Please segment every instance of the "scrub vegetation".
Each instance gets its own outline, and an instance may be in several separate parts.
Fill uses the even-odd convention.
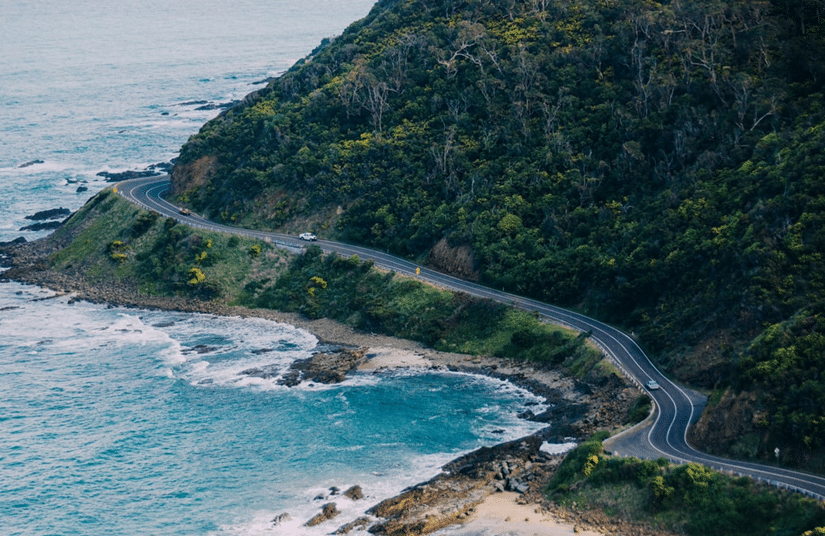
[[[604,512],[690,536],[795,536],[820,534],[825,523],[825,508],[822,503],[791,492],[781,491],[746,477],[727,476],[697,464],[672,465],[666,460],[641,460],[633,458],[618,458],[605,455],[601,441],[606,436],[598,434],[569,453],[545,491],[561,505],[598,509]]]
[[[95,197],[48,240],[60,241],[71,238],[50,260],[53,266],[65,273],[79,273],[90,284],[132,286],[149,295],[188,297],[250,307],[299,313],[308,318],[331,318],[361,330],[416,340],[436,349],[475,355],[485,354],[515,359],[526,359],[548,367],[561,368],[578,377],[610,375],[594,367],[603,359],[600,353],[587,343],[587,336],[542,322],[533,314],[463,294],[436,289],[411,278],[375,269],[370,261],[323,254],[319,247],[309,246],[300,256],[277,249],[268,242],[241,238],[234,235],[197,230],[135,207],[107,189]]]
[[[782,463],[822,471],[816,462],[825,458],[825,364],[822,348],[825,235],[825,4],[820,0],[698,0],[694,1],[600,0],[406,0],[378,2],[370,14],[239,105],[205,125],[183,148],[172,175],[179,199],[217,219],[260,228],[294,229],[309,222],[319,235],[372,246],[423,262],[437,242],[471,250],[474,274],[485,284],[582,311],[634,333],[657,362],[678,379],[699,388],[724,391],[742,401],[752,392],[748,413],[760,415],[741,434],[751,438],[747,447],[708,436],[696,438],[704,447],[770,462],[780,446]],[[725,414],[708,412],[704,419],[723,430]]]

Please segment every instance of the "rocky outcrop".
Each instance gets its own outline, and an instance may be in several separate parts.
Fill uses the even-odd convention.
[[[478,271],[474,265],[474,257],[472,249],[468,245],[456,246],[454,247],[449,245],[448,241],[444,238],[435,245],[430,252],[427,260],[427,264],[432,267],[448,274],[473,281],[478,281],[480,276]]]
[[[105,178],[106,182],[118,182],[131,179],[147,177],[158,176],[164,173],[168,173],[172,167],[172,163],[158,163],[150,166],[143,170],[130,170],[122,172],[115,172],[101,171],[95,175]]]
[[[32,160],[21,164],[17,167],[23,169],[24,168],[39,164],[41,164],[46,163],[42,160],[38,159],[34,160]]]
[[[717,404],[707,407],[697,423],[689,429],[689,442],[701,449],[711,453],[724,453],[734,449],[740,455],[747,457],[755,457],[762,436],[766,435],[766,429],[760,425],[766,415],[757,408],[757,392],[735,392],[727,389]]]
[[[58,208],[52,209],[47,210],[39,211],[32,215],[25,216],[24,218],[29,220],[38,221],[61,219],[69,215],[71,212],[70,210],[62,207]]]
[[[276,516],[272,519],[272,522],[274,526],[278,526],[285,522],[292,520],[291,516],[287,513],[285,512]]]
[[[462,520],[471,515],[473,508],[495,491],[514,490],[535,500],[540,499],[541,491],[563,458],[556,456],[548,456],[539,450],[543,441],[538,435],[491,447],[483,447],[444,466],[444,472],[428,482],[414,486],[397,496],[383,501],[367,512],[381,520],[368,529],[373,534],[392,536],[428,534]]]
[[[335,517],[340,514],[335,503],[327,503],[322,507],[322,511],[309,520],[305,525],[310,527],[318,525]]]
[[[182,194],[188,190],[204,187],[215,174],[218,167],[218,159],[214,156],[204,156],[192,162],[184,164],[176,164],[172,170],[171,175],[171,195],[176,196]]]
[[[242,101],[239,100],[233,100],[228,102],[218,103],[211,103],[207,102],[197,107],[196,110],[201,111],[223,110],[227,110],[237,105]]]
[[[279,385],[294,386],[306,381],[327,384],[343,382],[348,373],[354,370],[361,364],[366,361],[367,348],[360,348],[355,350],[345,349],[337,352],[329,353],[320,352],[315,354],[310,358],[293,362],[288,372],[278,381]]]
[[[343,495],[348,498],[354,501],[359,500],[364,498],[363,490],[360,486],[354,485],[344,492]]]
[[[367,527],[373,522],[372,518],[365,516],[361,516],[353,521],[341,527],[334,532],[334,534],[347,534],[356,529],[362,530]]]
[[[62,225],[62,221],[49,221],[45,222],[41,222],[30,225],[20,227],[19,231],[36,231],[51,230],[56,229]]]
[[[62,207],[41,211],[23,218],[38,222],[34,224],[21,227],[19,231],[38,231],[55,229],[61,226],[63,220],[72,212],[68,209]]]

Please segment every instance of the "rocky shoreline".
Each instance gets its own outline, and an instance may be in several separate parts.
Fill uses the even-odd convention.
[[[571,439],[582,440],[596,431],[621,427],[633,399],[638,393],[631,384],[615,376],[575,380],[554,370],[506,359],[437,352],[412,341],[386,336],[358,332],[347,326],[328,319],[308,320],[295,314],[262,309],[252,309],[177,297],[148,296],[125,284],[87,284],[79,274],[60,273],[49,269],[45,260],[52,247],[41,241],[10,244],[0,247],[1,263],[9,269],[0,275],[0,281],[16,281],[49,288],[61,295],[70,295],[70,303],[82,300],[114,306],[169,310],[241,317],[258,317],[299,327],[312,333],[328,346],[338,347],[340,351],[317,354],[305,362],[296,363],[289,381],[339,381],[354,370],[377,370],[389,366],[424,366],[485,375],[509,381],[544,398],[551,409],[538,415],[528,411],[521,417],[552,424],[532,436],[475,451],[446,465],[441,474],[371,508],[365,517],[338,529],[339,535],[366,526],[371,533],[390,535],[423,535],[469,519],[475,507],[491,494],[505,490],[518,493],[520,503],[536,505],[537,511],[551,512],[556,508],[545,500],[541,492],[564,457],[540,451],[543,442],[562,443]],[[605,535],[605,524],[578,519],[577,524],[596,527]],[[402,354],[403,359],[377,359],[378,354]],[[267,374],[262,370],[249,370],[250,375]],[[556,516],[569,517],[572,513],[557,511]],[[628,534],[628,526],[616,533]],[[647,534],[635,527],[634,534]],[[332,519],[323,521],[333,526]]]

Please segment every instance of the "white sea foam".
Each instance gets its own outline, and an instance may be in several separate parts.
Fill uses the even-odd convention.
[[[430,479],[441,472],[440,468],[462,453],[419,456],[411,462],[415,469],[394,474],[365,474],[354,480],[347,480],[332,476],[314,486],[306,488],[288,510],[273,510],[259,511],[236,523],[221,527],[215,535],[270,535],[313,536],[326,535],[338,528],[363,516],[368,509],[382,501],[398,494],[406,488]],[[305,527],[306,522],[321,511],[322,505],[333,502],[341,513],[334,518],[315,527]],[[355,485],[360,486],[365,498],[358,500],[352,500],[344,496],[343,492]],[[285,513],[291,518],[277,524],[273,522],[276,517]]]
[[[578,443],[572,442],[567,442],[559,444],[556,444],[544,442],[540,447],[540,451],[549,454],[553,455],[558,454],[562,454],[568,452],[576,447]]]

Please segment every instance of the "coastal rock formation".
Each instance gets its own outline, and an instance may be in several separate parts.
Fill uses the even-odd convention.
[[[383,501],[367,512],[382,519],[368,529],[373,534],[392,536],[430,533],[460,521],[470,515],[474,507],[495,491],[515,490],[534,499],[539,497],[542,489],[561,461],[562,457],[546,455],[539,450],[543,440],[536,435],[490,447],[483,447],[444,466],[443,472],[431,480],[413,487],[395,497]]]
[[[359,500],[365,498],[361,486],[355,485],[346,490],[343,494],[344,496],[354,501]]]
[[[38,159],[34,160],[32,160],[21,164],[17,167],[21,169],[32,166],[37,164],[41,164],[46,163],[42,160]]]
[[[290,515],[288,513],[284,512],[284,513],[278,515],[273,518],[272,522],[274,526],[277,526],[283,523],[292,519]]]
[[[39,211],[32,215],[28,215],[23,218],[35,221],[39,221],[59,219],[63,218],[71,213],[71,210],[61,207],[59,208],[51,209],[47,210]]]
[[[322,507],[322,511],[318,514],[309,520],[305,525],[310,527],[318,525],[335,517],[340,514],[335,503],[327,503]]]
[[[240,100],[233,100],[228,102],[216,103],[206,103],[202,105],[197,107],[196,110],[201,111],[221,110],[225,110],[233,107],[241,102]]]
[[[41,222],[30,225],[24,226],[19,229],[21,231],[33,231],[52,230],[57,228],[62,225],[62,221],[48,221],[46,222]]]
[[[157,176],[167,173],[172,169],[172,163],[158,163],[149,166],[145,169],[140,171],[134,170],[130,170],[122,172],[115,172],[101,171],[95,175],[105,178],[106,182],[110,182],[112,183],[130,179]]]
[[[38,231],[55,229],[61,226],[66,217],[72,212],[68,209],[62,207],[41,211],[23,218],[38,222],[34,224],[21,227],[19,231]]]
[[[279,380],[279,384],[292,387],[304,381],[310,381],[327,384],[343,382],[346,377],[347,373],[354,370],[366,360],[365,356],[368,349],[364,347],[355,350],[345,349],[338,352],[330,353],[318,352],[308,359],[295,361],[291,366],[289,371]]]
[[[352,531],[356,529],[363,529],[369,525],[373,521],[371,517],[366,516],[362,516],[336,530],[333,534],[347,534]]]

